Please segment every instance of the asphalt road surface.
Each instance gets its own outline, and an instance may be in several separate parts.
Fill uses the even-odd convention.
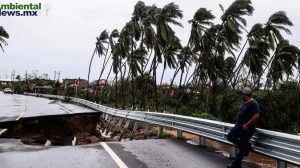
[[[64,168],[68,167],[77,168],[99,168],[116,168],[120,167],[125,168],[202,168],[223,168],[232,161],[225,157],[213,152],[210,152],[206,150],[184,142],[184,141],[173,139],[162,139],[140,140],[125,142],[111,142],[77,146],[55,146],[57,147],[30,146],[22,144],[19,140],[13,139],[0,139],[0,158],[1,168],[9,168],[13,167],[24,168]]]
[[[7,94],[3,94],[3,92],[0,92],[0,122],[11,121],[19,120],[21,118],[27,118],[43,116],[60,115],[76,114],[89,113],[97,112],[93,110],[79,106],[78,106],[71,104],[67,104],[53,101],[46,98],[28,96],[13,94],[15,95]]]

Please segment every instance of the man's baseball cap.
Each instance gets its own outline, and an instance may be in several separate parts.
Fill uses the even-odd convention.
[[[251,95],[252,90],[248,87],[245,87],[239,92],[240,94]]]

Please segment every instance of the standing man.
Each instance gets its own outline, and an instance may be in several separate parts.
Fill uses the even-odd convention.
[[[260,113],[259,106],[257,102],[257,101],[252,98],[251,89],[247,87],[244,87],[240,93],[243,102],[240,106],[239,111],[235,125],[230,131],[227,136],[228,141],[232,142],[233,143],[238,146],[239,150],[239,151],[233,163],[232,164],[227,166],[227,168],[241,168],[241,164],[243,159],[243,157],[248,155],[251,148],[251,144],[249,142],[252,136],[255,131],[256,125],[260,117]]]

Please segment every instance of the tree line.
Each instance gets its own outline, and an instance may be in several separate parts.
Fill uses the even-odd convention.
[[[184,45],[174,31],[174,27],[183,27],[180,21],[184,15],[179,6],[174,3],[167,4],[161,8],[154,5],[147,5],[140,0],[134,7],[132,15],[121,30],[116,29],[110,32],[104,29],[96,39],[95,48],[91,57],[88,74],[89,82],[92,62],[96,55],[103,59],[99,78],[108,80],[111,75],[113,79],[107,87],[106,91],[100,93],[97,85],[91,87],[84,97],[88,99],[109,103],[118,108],[138,108],[144,110],[150,109],[154,111],[167,111],[178,114],[197,115],[197,111],[205,112],[213,117],[224,120],[228,119],[223,113],[227,108],[237,110],[239,99],[234,96],[234,102],[226,104],[228,97],[243,86],[249,86],[261,94],[274,92],[283,86],[297,84],[291,88],[299,91],[300,71],[300,56],[298,47],[290,43],[285,37],[291,34],[290,27],[294,25],[284,11],[275,12],[263,23],[257,23],[248,29],[246,17],[253,15],[254,9],[250,0],[236,0],[226,8],[220,4],[221,16],[218,20],[210,9],[199,8],[192,18],[188,21],[191,27],[188,43]],[[174,72],[170,83],[163,83],[165,71],[170,71]],[[163,68],[162,75],[158,77],[157,72],[159,67]],[[109,69],[108,75],[104,77],[104,70]],[[179,83],[175,85],[175,78],[179,78]],[[297,107],[299,112],[299,102]]]

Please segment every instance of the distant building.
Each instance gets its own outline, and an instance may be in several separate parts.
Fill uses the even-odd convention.
[[[63,85],[66,89],[66,87],[70,87],[75,86],[75,81],[78,80],[79,82],[79,83],[78,87],[83,89],[87,88],[88,84],[88,81],[84,79],[63,79]]]
[[[99,79],[101,80],[96,80],[92,82],[92,85],[97,85],[102,86],[107,85],[107,80],[105,79]]]
[[[30,92],[38,93],[51,94],[52,94],[54,89],[53,87],[49,85],[45,85],[41,86],[34,84],[30,84],[29,87]]]
[[[96,80],[90,83],[90,87],[89,92],[93,92],[94,88],[95,89],[99,92],[101,93],[104,92],[106,87],[105,87],[107,84],[107,80],[105,79],[99,79],[101,80]]]
[[[11,79],[1,78],[0,79],[0,83],[5,84],[11,83],[13,81]]]

